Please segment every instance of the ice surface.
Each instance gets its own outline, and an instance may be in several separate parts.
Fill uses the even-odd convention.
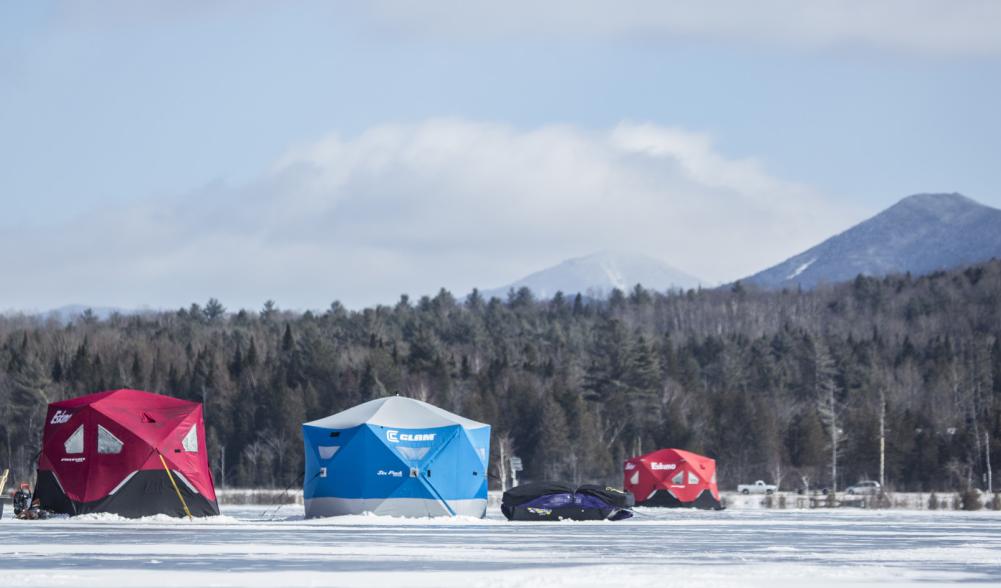
[[[103,514],[34,522],[0,519],[0,576],[3,586],[70,586],[112,588],[123,586],[399,586],[411,587],[622,586],[742,586],[783,587],[939,585],[959,582],[1001,586],[1001,512],[832,511],[731,510],[718,512],[637,508],[637,518],[622,522],[508,523],[492,508],[487,519],[404,519],[370,516],[303,520],[301,504],[278,508],[261,506],[223,507],[224,516],[190,521],[161,517],[133,520]]]

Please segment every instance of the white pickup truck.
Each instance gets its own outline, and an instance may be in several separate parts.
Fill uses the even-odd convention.
[[[738,492],[745,495],[750,494],[772,494],[777,491],[777,486],[768,484],[761,480],[759,480],[752,484],[740,484],[737,488]]]

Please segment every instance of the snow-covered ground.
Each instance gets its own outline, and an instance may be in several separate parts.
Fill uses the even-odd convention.
[[[623,586],[741,586],[786,587],[932,585],[960,582],[1001,585],[1001,512],[832,511],[727,510],[722,512],[640,509],[636,518],[621,522],[508,523],[492,508],[487,519],[435,519],[411,520],[364,516],[304,521],[299,504],[280,507],[224,506],[222,517],[190,521],[165,518],[130,520],[104,515],[31,522],[0,519],[0,586],[61,586],[115,588],[121,586],[398,586],[410,587]]]

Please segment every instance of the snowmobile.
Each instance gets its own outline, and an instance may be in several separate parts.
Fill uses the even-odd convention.
[[[540,482],[517,486],[503,493],[501,509],[507,520],[528,521],[592,520],[623,520],[633,516],[631,508],[634,504],[634,496],[615,488],[596,485],[584,485],[575,489],[569,485],[553,482]]]

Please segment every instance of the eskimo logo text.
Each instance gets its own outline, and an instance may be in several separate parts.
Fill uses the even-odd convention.
[[[401,433],[397,430],[386,430],[386,436],[387,440],[392,443],[405,442],[432,441],[435,439],[435,433],[414,434],[408,433]]]
[[[669,463],[665,464],[656,462],[651,462],[651,470],[673,470],[677,468],[677,464]]]
[[[71,413],[66,411],[58,410],[52,417],[49,424],[62,424],[68,421],[71,417]]]

